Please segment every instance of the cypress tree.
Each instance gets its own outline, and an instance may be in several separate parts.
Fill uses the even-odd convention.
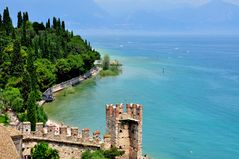
[[[72,30],[70,35],[72,39],[74,35]]]
[[[50,19],[48,19],[48,21],[46,23],[46,28],[49,29],[50,29]]]
[[[37,107],[36,100],[37,84],[37,80],[36,71],[33,62],[34,62],[36,57],[35,58],[34,53],[30,48],[28,51],[27,68],[28,74],[29,72],[30,81],[28,86],[26,86],[30,91],[29,96],[28,94],[27,105],[27,117],[28,119],[31,123],[31,130],[35,130],[37,119]],[[29,80],[28,78],[27,80]]]
[[[57,34],[59,34],[61,30],[61,21],[59,17],[56,22],[56,28]]]
[[[26,21],[29,21],[28,11],[27,13],[26,11]]]
[[[11,64],[11,68],[10,70],[13,75],[18,75],[18,76],[22,74],[24,67],[24,62],[21,55],[20,50],[21,52],[21,46],[19,41],[17,40],[15,40],[13,48],[13,54]]]
[[[26,23],[23,19],[22,31],[21,44],[25,46],[27,45],[26,31]]]
[[[56,17],[53,17],[53,28],[56,29],[57,27],[57,21]]]
[[[18,17],[17,15],[18,18],[17,27],[20,28],[22,27],[22,21],[23,21],[21,12],[18,12]]]
[[[23,77],[21,86],[21,90],[23,99],[24,110],[27,110],[27,102],[29,94],[31,90],[30,91],[30,86],[31,80],[30,80],[31,78],[28,71],[26,70],[24,70],[23,74],[22,78]]]
[[[28,97],[27,104],[27,118],[30,123],[31,121],[31,130],[34,131],[35,131],[36,127],[37,117],[37,113],[36,115],[37,111],[36,96],[35,90],[31,90],[31,91]]]
[[[2,15],[0,13],[0,32],[2,29],[3,24],[1,23],[3,23],[2,20]]]
[[[57,23],[57,28],[60,29],[61,29],[61,22],[60,18],[58,18]]]
[[[37,84],[37,80],[36,71],[33,63],[36,59],[36,56],[35,56],[33,51],[32,50],[28,50],[28,54],[27,65],[27,71],[28,71],[31,78],[30,84],[30,88],[33,90],[37,90],[38,85]]]
[[[7,35],[9,35],[13,27],[11,18],[10,17],[9,11],[7,6],[5,10],[4,8],[3,17],[3,25],[5,29]]]
[[[64,32],[65,30],[65,23],[66,22],[62,21],[62,27],[61,27]]]
[[[16,39],[16,33],[14,29],[12,31],[12,39]]]
[[[28,12],[23,12],[23,25],[25,22],[25,25],[28,20],[29,22]]]

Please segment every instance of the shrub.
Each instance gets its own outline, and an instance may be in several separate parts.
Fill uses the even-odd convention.
[[[60,158],[59,155],[58,151],[50,147],[49,146],[47,143],[43,142],[41,143],[40,143],[34,146],[35,147],[31,149],[31,155],[32,159],[58,159]]]

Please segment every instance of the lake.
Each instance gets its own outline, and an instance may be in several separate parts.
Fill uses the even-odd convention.
[[[64,96],[64,92],[59,93],[57,98],[54,102],[45,105],[45,109],[51,119],[82,128],[89,127],[92,131],[98,129],[105,132],[105,104],[114,103],[139,103],[144,106],[143,115],[143,152],[149,154],[152,158],[163,159],[238,159],[239,153],[239,41],[239,37],[219,36],[106,36],[88,36],[87,39],[91,42],[92,46],[103,54],[108,53],[112,59],[118,59],[123,65],[123,71],[121,75],[116,77],[96,78],[88,80],[79,85],[74,88],[75,93]]]

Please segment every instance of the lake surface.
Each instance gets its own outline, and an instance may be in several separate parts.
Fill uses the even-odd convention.
[[[93,46],[103,54],[108,52],[114,60],[114,57],[123,63],[123,73],[117,77],[97,78],[89,80],[74,88],[76,93],[65,96],[61,93],[55,102],[46,105],[45,108],[50,118],[73,126],[77,126],[81,128],[88,127],[92,130],[105,130],[105,104],[110,103],[139,103],[144,105],[143,116],[143,151],[154,158],[161,159],[238,159],[239,155],[239,37],[229,37],[223,36],[213,37],[205,36],[197,37],[189,36],[185,37],[175,36],[149,37],[135,36],[130,37],[118,36],[109,36],[105,37],[87,37]]]

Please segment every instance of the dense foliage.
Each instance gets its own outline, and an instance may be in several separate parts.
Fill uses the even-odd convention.
[[[101,60],[101,65],[102,69],[100,73],[100,74],[102,77],[109,76],[116,76],[120,74],[122,70],[121,69],[122,64],[121,64],[117,61],[116,60],[112,61],[111,62],[110,58],[108,54],[105,54],[102,61]]]
[[[110,67],[110,59],[108,54],[104,55],[104,57],[102,63],[103,70],[108,70]]]
[[[27,12],[18,12],[17,17],[18,19],[16,28],[13,26],[8,7],[3,12],[3,17],[0,13],[0,104],[2,108],[6,110],[10,108],[19,114],[22,120],[29,120],[34,123],[38,121],[47,121],[46,116],[43,110],[37,107],[34,103],[41,98],[41,93],[54,84],[70,79],[86,72],[91,68],[92,68],[96,59],[100,59],[99,53],[93,49],[87,41],[82,39],[80,36],[74,36],[73,32],[66,30],[65,26],[65,22],[60,20],[59,18],[53,17],[53,20],[48,19],[46,23],[33,22],[29,21],[29,17]]]
[[[31,155],[32,159],[57,159],[61,158],[59,156],[59,154],[57,150],[50,147],[49,146],[47,143],[43,142],[41,143],[40,143],[34,146],[35,147],[31,149]]]
[[[89,150],[84,152],[83,154],[82,152],[82,159],[114,159],[118,156],[122,156],[124,153],[124,151],[121,151],[116,148],[112,148],[108,150],[101,150],[93,151],[89,151]]]

